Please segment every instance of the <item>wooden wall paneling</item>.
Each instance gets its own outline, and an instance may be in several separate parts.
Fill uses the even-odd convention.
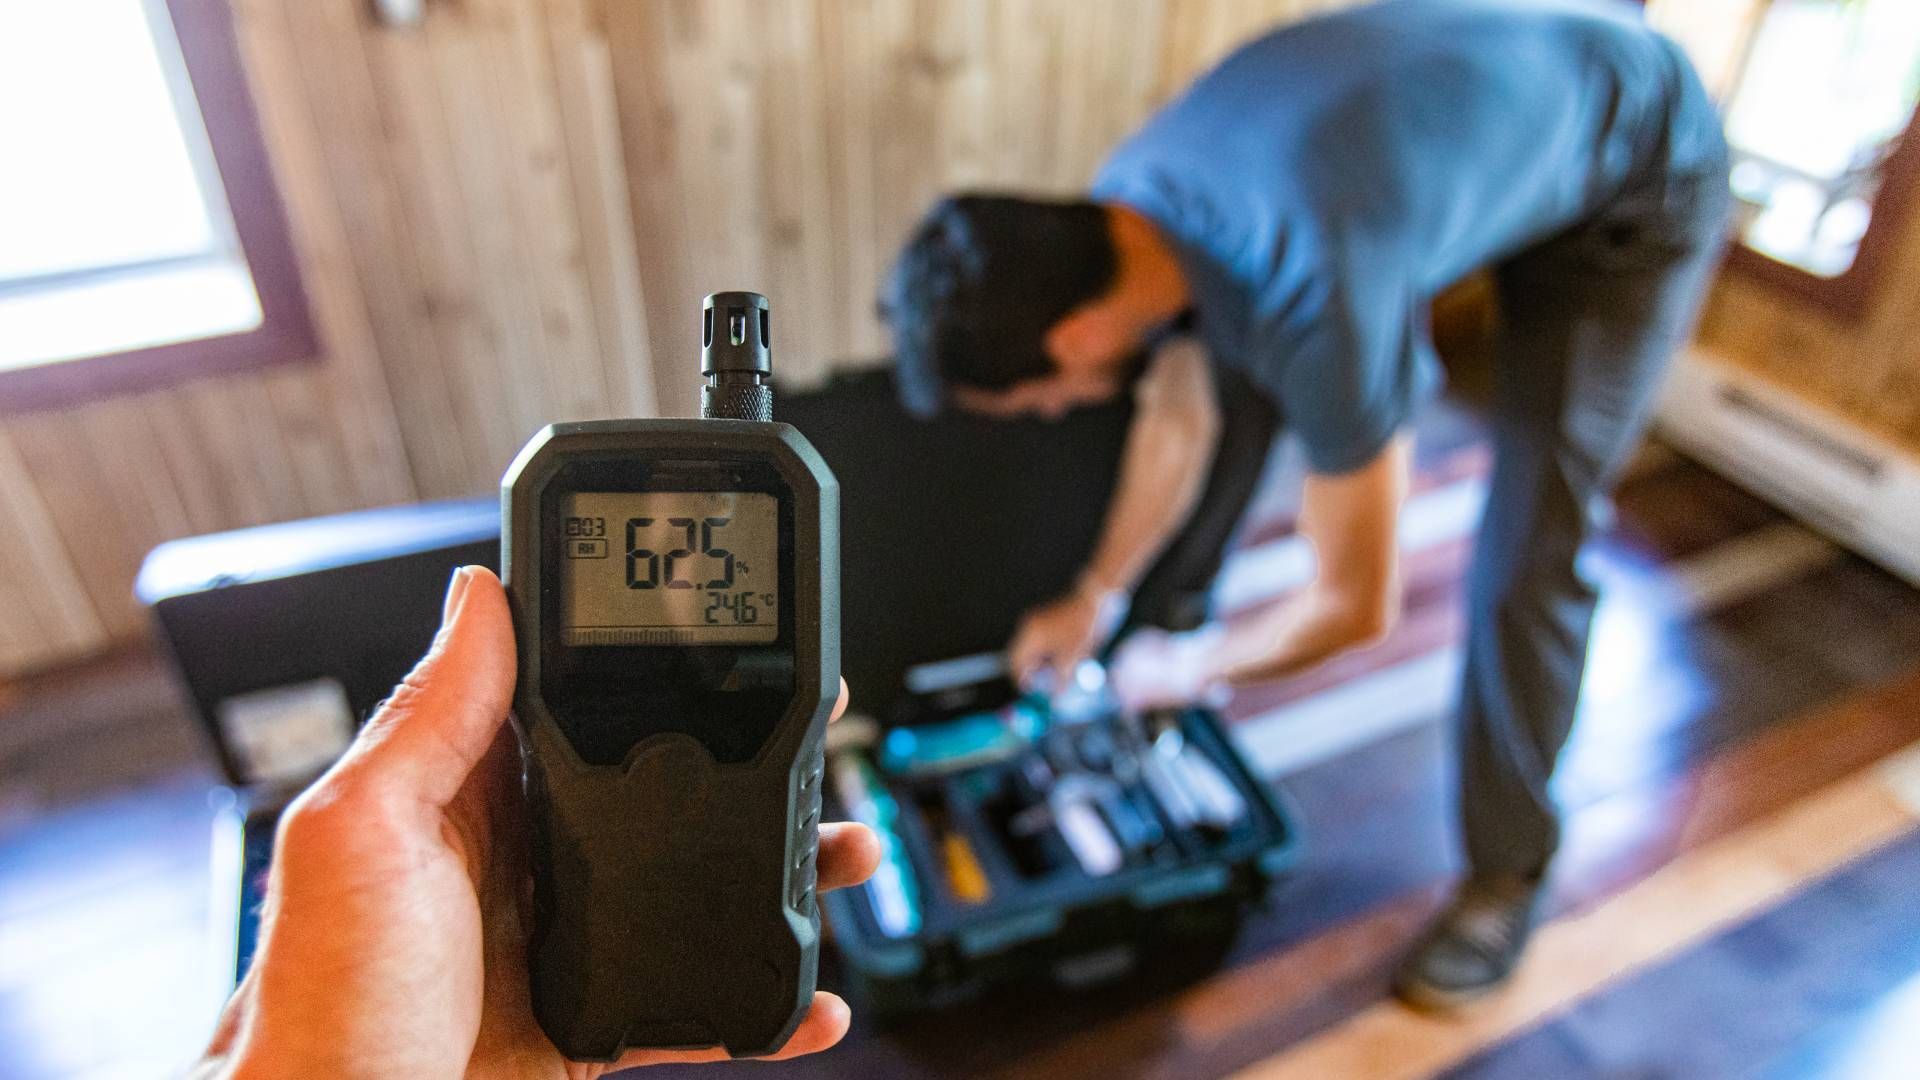
[[[1274,22],[1288,21],[1307,16],[1309,5],[1299,0],[1222,0],[1218,3],[1219,15],[1214,24],[1215,33],[1208,42],[1205,53],[1195,58],[1193,76],[1220,60],[1247,37]]]
[[[1068,4],[1055,9],[1060,15],[1052,29],[1064,43],[1057,82],[1042,93],[1057,113],[1056,144],[1044,186],[1065,194],[1077,195],[1083,192],[1097,165],[1089,153],[1101,113],[1117,104],[1100,100],[1099,81],[1112,48],[1113,8],[1106,5]]]
[[[1166,100],[1159,93],[1158,65],[1162,39],[1171,9],[1179,5],[1171,0],[1131,0],[1116,29],[1116,51],[1125,61],[1107,66],[1114,99],[1125,103],[1124,110],[1112,110],[1103,115],[1101,143],[1091,148],[1087,180],[1113,149]]]
[[[491,350],[460,359],[462,386],[472,397],[469,408],[484,419],[491,413],[490,442],[496,455],[509,444],[516,446],[548,419],[544,376],[527,366],[545,353],[538,298],[529,286],[517,226],[507,207],[514,189],[509,172],[517,167],[507,134],[491,107],[495,77],[489,36],[499,31],[477,9],[464,5],[426,23],[453,160],[466,209],[451,226],[465,228],[475,248],[475,261],[468,271],[477,309],[493,327]]]
[[[1870,380],[1860,377],[1866,358],[1848,355],[1849,339],[1855,336],[1812,307],[1798,308],[1761,284],[1727,275],[1719,285],[1711,309],[1715,318],[1703,324],[1703,337],[1712,345],[1724,347],[1729,355],[1766,376],[1848,414],[1871,419]],[[1850,371],[1837,366],[1837,362],[1849,362]]]
[[[356,486],[353,466],[342,446],[344,435],[335,421],[337,404],[326,389],[327,377],[316,370],[282,369],[263,374],[258,383],[266,396],[274,428],[278,432],[301,497],[301,515],[337,513],[375,503],[397,501],[404,496],[396,493],[389,497],[368,494]]]
[[[691,308],[703,283],[744,282],[751,276],[739,265],[741,241],[727,242],[748,229],[747,221],[734,219],[733,211],[746,205],[735,163],[727,160],[728,151],[740,138],[738,121],[727,118],[740,112],[749,89],[738,84],[752,57],[727,56],[710,41],[709,21],[725,21],[733,9],[720,3],[673,0],[659,4],[627,5],[650,12],[641,33],[664,46],[656,56],[672,122],[659,133],[663,142],[646,150],[671,156],[680,171],[672,200],[661,207],[662,216],[639,224],[643,235],[674,251],[673,273],[648,286],[649,326],[654,338],[652,353],[663,410],[685,416],[697,406],[698,394],[688,372],[688,351],[700,317]]]
[[[875,292],[861,283],[876,282],[885,269],[877,236],[876,177],[869,165],[878,133],[874,124],[876,81],[873,40],[873,0],[820,4],[815,31],[821,69],[826,73],[824,151],[831,182],[828,225],[841,250],[825,269],[835,298],[844,352],[836,358],[843,361],[877,354],[886,346],[874,315]]]
[[[1169,97],[1183,89],[1190,81],[1245,41],[1272,27],[1300,20],[1328,11],[1355,5],[1362,0],[1212,0],[1198,5],[1178,3],[1171,6],[1170,14],[1185,25],[1163,36],[1163,52],[1158,90]]]
[[[942,62],[925,38],[939,20],[930,0],[908,4],[879,4],[869,8],[865,55],[857,59],[868,64],[874,99],[868,121],[874,126],[866,161],[848,161],[849,170],[866,170],[873,195],[874,230],[870,241],[877,245],[871,264],[879,274],[884,274],[898,248],[934,199],[950,190],[942,175]],[[850,280],[850,287],[866,298],[864,321],[872,323],[879,279]]]
[[[168,412],[151,401],[134,398],[117,398],[66,414],[72,425],[70,437],[83,441],[101,464],[101,477],[108,495],[119,504],[133,509],[129,516],[145,526],[138,537],[142,542],[186,535],[193,527],[176,473],[165,454],[157,417]]]
[[[725,18],[727,11],[693,2],[636,3],[610,0],[603,12],[612,57],[623,155],[631,188],[631,213],[636,231],[653,378],[659,408],[668,415],[688,415],[697,403],[696,382],[688,377],[689,349],[697,347],[698,311],[689,310],[702,294],[693,280],[745,282],[732,261],[737,253],[714,247],[708,223],[698,220],[744,202],[728,199],[729,177],[716,171],[712,141],[731,141],[730,126],[715,117],[727,108],[725,97],[740,98],[740,91],[728,89],[737,69],[709,65],[706,21]]]
[[[992,139],[993,68],[992,25],[997,5],[954,0],[936,0],[926,6],[918,33],[919,64],[930,83],[935,139],[934,170],[943,189],[979,188],[993,183],[996,163]]]
[[[812,48],[822,69],[820,145],[823,165],[829,182],[824,224],[842,254],[815,270],[826,278],[825,289],[835,306],[826,315],[836,325],[840,347],[836,360],[843,362],[855,352],[862,319],[851,299],[853,277],[873,273],[870,254],[861,250],[859,236],[872,233],[870,174],[850,172],[851,109],[859,109],[866,95],[855,90],[861,74],[848,70],[849,36],[855,31],[846,14],[852,3],[828,3],[820,5],[810,31]]]
[[[523,286],[535,295],[541,353],[519,364],[520,379],[544,385],[545,420],[587,419],[607,415],[609,394],[601,357],[598,323],[592,311],[579,218],[574,211],[570,160],[565,148],[550,53],[540,24],[546,0],[469,0],[480,16],[497,20],[497,32],[492,33],[493,113],[507,137],[509,197],[504,210],[514,219],[522,253]],[[495,483],[518,447],[518,442],[490,464],[488,480]],[[518,385],[502,391],[520,392]]]
[[[110,399],[47,420],[43,436],[57,435],[63,448],[34,467],[44,489],[62,489],[55,499],[70,548],[85,547],[87,571],[83,576],[103,623],[117,640],[143,632],[148,621],[132,595],[132,583],[146,552],[159,543],[197,532],[267,521],[303,512],[305,495],[293,472],[260,374],[228,380],[209,380],[139,397]],[[92,467],[77,468],[83,456]]]
[[[664,321],[668,339],[661,356],[678,385],[692,387],[700,300],[705,293],[743,287],[780,297],[784,283],[772,279],[763,171],[770,161],[765,114],[768,44],[761,39],[776,35],[779,21],[768,17],[776,8],[753,0],[708,0],[699,4],[675,2],[669,16],[688,48],[676,50],[670,71],[676,92],[685,104],[682,150],[692,171],[685,177],[684,234],[690,246],[691,276],[675,284],[664,298],[673,313]],[[796,354],[790,333],[783,338],[782,356]],[[779,132],[780,141],[806,138],[805,131]]]
[[[760,86],[761,141],[769,152],[762,194],[770,241],[764,259],[768,275],[784,299],[773,320],[782,359],[800,381],[824,379],[832,364],[848,355],[852,342],[841,320],[831,265],[840,261],[844,246],[833,232],[833,178],[828,168],[828,74],[815,45],[823,0],[806,0],[790,7],[781,27],[780,50]]]
[[[759,185],[752,216],[762,223],[761,269],[766,285],[748,281],[746,287],[771,289],[773,341],[778,349],[778,371],[798,384],[825,376],[830,362],[845,354],[848,342],[841,326],[830,268],[839,256],[840,244],[832,232],[831,178],[828,171],[826,102],[828,73],[822,67],[814,33],[819,20],[820,0],[798,0],[765,19],[760,46],[765,56],[755,75],[758,128],[753,139]]]
[[[0,671],[21,670],[39,666],[47,648],[45,635],[41,633],[35,611],[22,604],[16,604],[16,609],[0,620]],[[0,561],[0,588],[8,592],[37,590],[38,584],[31,576],[25,560],[17,557]],[[23,546],[34,542],[14,535],[13,522],[0,519],[0,542]],[[66,583],[78,586],[71,567],[63,563],[57,568]],[[76,651],[92,649],[104,633],[76,642]],[[0,482],[0,507],[6,507],[13,486]],[[0,680],[0,707],[8,701],[10,687]],[[33,494],[31,485],[19,485],[28,493]],[[57,534],[52,537],[57,544]]]
[[[652,220],[637,222],[643,236],[674,253],[670,273],[646,278],[653,360],[663,409],[672,414],[689,415],[697,403],[696,381],[689,373],[700,315],[694,306],[705,292],[758,281],[757,269],[746,264],[752,179],[741,176],[740,146],[756,134],[748,112],[753,89],[745,82],[757,56],[745,46],[759,34],[726,33],[738,10],[737,5],[673,0],[663,4],[623,5],[647,10],[639,33],[661,46],[650,58],[658,65],[670,120],[645,151],[672,159],[681,175],[669,181],[675,192]]]
[[[180,523],[160,526],[140,536],[147,546],[178,536],[256,524],[302,514],[308,506],[304,488],[294,470],[271,395],[259,377],[196,381],[142,399],[143,426],[151,427],[156,464],[164,466],[182,511]],[[79,415],[96,421],[110,414],[117,403],[106,402],[81,410]]]
[[[1872,408],[1867,414],[1870,425],[1920,454],[1920,214],[1908,214],[1903,224],[1902,257],[1887,262],[1884,280],[1860,329],[1856,357],[1866,361]],[[1848,357],[1836,356],[1833,364],[1841,372],[1849,370]]]
[[[1188,58],[1199,52],[1205,33],[1205,21],[1211,13],[1206,5],[1175,2],[1167,6],[1158,28],[1160,43],[1154,67],[1154,82],[1153,97],[1156,102],[1168,101],[1183,89],[1188,80]]]
[[[868,156],[845,162],[849,173],[866,172],[865,187],[872,192],[872,232],[865,240],[875,246],[863,262],[861,278],[849,278],[850,307],[860,313],[861,322],[872,327],[879,275],[885,274],[895,251],[934,198],[946,190],[941,173],[942,52],[957,53],[965,45],[948,42],[937,52],[926,39],[930,28],[939,25],[939,12],[928,2],[870,4],[859,13],[866,21],[860,32],[862,51],[848,56],[849,65],[865,65],[861,81],[870,87],[873,97],[865,121],[872,128],[869,136],[858,141]],[[884,338],[876,332],[869,339],[878,338],[884,350]]]
[[[0,595],[7,597],[0,618],[0,672],[26,670],[104,646],[108,636],[81,581],[56,522],[7,429],[0,429],[0,552]]]
[[[293,54],[286,23],[275,9],[280,0],[236,0],[235,27],[281,195],[286,205],[323,354],[320,364],[275,382],[284,388],[275,402],[284,422],[292,409],[302,457],[311,464],[317,457],[335,459],[352,505],[382,505],[411,499],[416,490],[401,433],[394,398],[381,364],[370,314],[353,261],[342,206],[330,184],[317,128]],[[328,501],[327,510],[348,509],[348,504]]]
[[[309,513],[310,504],[295,472],[266,387],[260,379],[208,380],[182,386],[180,393],[189,403],[189,411],[199,429],[212,435],[216,449],[207,474],[242,502],[229,518],[230,526],[252,525],[300,517]]]
[[[412,229],[412,258],[418,263],[423,313],[435,340],[453,428],[437,436],[459,441],[466,466],[455,487],[422,487],[431,496],[472,491],[483,468],[527,425],[511,405],[521,397],[502,393],[514,373],[502,360],[529,331],[530,320],[520,309],[509,222],[505,214],[490,213],[501,177],[491,157],[480,161],[473,128],[490,129],[495,123],[477,87],[448,71],[484,71],[484,62],[465,63],[482,33],[463,6],[411,28],[367,27],[363,34],[369,68],[379,90],[378,100],[401,201]],[[387,367],[413,362],[406,357],[382,356]],[[410,441],[436,437],[432,432],[409,433]],[[498,295],[489,288],[496,279],[510,295]]]
[[[121,493],[145,483],[165,483],[164,464],[150,428],[132,425],[108,432],[104,440],[91,410],[63,410],[20,416],[9,428],[25,474],[38,490],[77,579],[107,636],[118,639],[139,632],[143,624],[129,594],[134,572],[153,541],[167,534],[165,523],[156,516],[154,504],[141,497],[122,497]]]
[[[634,226],[639,235],[657,395],[664,412],[685,412],[695,403],[693,370],[700,296],[715,289],[745,287],[767,291],[775,303],[781,371],[792,382],[815,375],[841,335],[824,302],[807,300],[831,288],[828,271],[785,259],[789,250],[804,258],[838,258],[845,246],[830,237],[834,210],[826,177],[832,167],[823,140],[832,137],[823,113],[829,92],[783,82],[787,72],[809,72],[815,81],[827,78],[810,47],[802,12],[754,4],[673,2],[654,4],[613,3],[606,8],[628,172],[634,186]],[[773,130],[787,116],[808,117],[798,129]],[[859,5],[849,5],[848,18],[859,17]],[[803,207],[815,220],[796,221]]]
[[[455,144],[469,160],[464,179],[470,186],[469,217],[485,236],[483,305],[503,322],[497,355],[463,358],[459,377],[473,396],[474,423],[496,431],[467,486],[471,492],[491,487],[524,439],[545,422],[603,415],[607,393],[594,320],[581,282],[578,227],[567,204],[564,156],[552,115],[553,82],[543,71],[529,69],[529,49],[538,63],[547,55],[544,40],[528,33],[520,4],[491,2],[465,5],[457,14],[460,26],[450,67],[445,70],[447,110],[455,119]]]
[[[1176,79],[1173,88],[1177,92],[1206,66],[1226,53],[1231,46],[1239,20],[1232,0],[1212,0],[1201,7],[1198,32],[1185,43],[1193,50],[1180,55],[1175,67]]]
[[[604,31],[602,0],[554,0],[546,6],[545,30],[553,67],[585,263],[585,272],[597,325],[610,413],[641,417],[657,414],[643,295],[613,81],[613,60]]]
[[[1089,32],[1085,63],[1088,69],[1073,86],[1061,89],[1082,103],[1063,182],[1083,191],[1114,146],[1127,137],[1160,103],[1153,97],[1155,67],[1166,6],[1156,0],[1127,0],[1098,10],[1101,16],[1096,27]],[[1076,10],[1090,10],[1078,4]]]
[[[112,638],[140,634],[146,622],[131,593],[133,579],[148,549],[163,541],[195,532],[299,516],[308,506],[275,421],[272,404],[258,376],[226,380],[210,380],[155,394],[107,400],[83,408],[25,418],[14,428],[27,470],[43,494],[100,621]]]
[[[1051,94],[1061,80],[1067,42],[1059,24],[1066,9],[1059,4],[993,4],[992,39],[989,53],[994,186],[1011,190],[1052,187],[1057,148],[1064,134],[1063,118]]]
[[[613,67],[613,78],[622,157],[625,163],[648,339],[648,358],[658,408],[667,415],[684,415],[698,399],[669,357],[692,326],[668,297],[686,275],[687,250],[679,228],[684,215],[681,186],[684,163],[678,146],[682,112],[671,90],[667,57],[676,47],[664,4],[604,0],[601,15]]]
[[[938,22],[935,0],[877,6],[874,61],[879,65],[875,122],[878,134],[874,157],[867,167],[875,169],[883,249],[890,255],[911,224],[934,198],[946,192],[942,164],[941,86],[943,75],[939,52],[928,39]]]
[[[288,49],[302,83],[332,192],[342,203],[341,223],[399,417],[404,417],[403,437],[416,484],[424,495],[439,496],[467,490],[474,472],[458,436],[460,429],[438,345],[428,320],[413,231],[389,157],[377,86],[361,43],[363,21],[373,16],[359,4],[262,0],[249,7],[255,18],[284,28]]]
[[[12,425],[13,437],[26,471],[40,491],[80,581],[107,635],[116,638],[139,628],[125,587],[145,550],[145,539],[159,532],[145,504],[117,499],[105,459],[117,459],[117,448],[97,446],[83,412],[66,410],[31,415]],[[139,431],[118,432],[121,448],[144,443]]]
[[[234,491],[217,475],[218,450],[208,443],[217,433],[204,429],[191,409],[189,400],[177,391],[164,391],[145,399],[160,456],[172,475],[181,478],[175,489],[187,524],[183,535],[228,529],[243,518],[234,505]]]

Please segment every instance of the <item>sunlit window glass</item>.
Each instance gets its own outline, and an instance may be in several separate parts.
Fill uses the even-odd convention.
[[[160,0],[0,0],[0,152],[7,164],[0,171],[0,369],[243,331],[259,325],[261,315],[165,9]]]

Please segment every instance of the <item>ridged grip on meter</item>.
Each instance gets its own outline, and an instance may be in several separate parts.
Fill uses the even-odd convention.
[[[825,725],[834,700],[824,695],[812,708],[807,733],[789,768],[740,770],[720,767],[691,739],[667,737],[639,749],[623,770],[580,768],[549,725],[530,729],[526,764],[534,838],[536,931],[529,957],[534,1014],[555,1045],[575,1060],[610,1061],[632,1047],[689,1048],[719,1045],[736,1057],[769,1055],[785,1044],[806,1012],[815,987],[820,927],[816,890],[821,778]]]
[[[708,385],[702,388],[702,416],[709,418],[769,422],[772,418],[773,393],[770,385],[762,384]]]

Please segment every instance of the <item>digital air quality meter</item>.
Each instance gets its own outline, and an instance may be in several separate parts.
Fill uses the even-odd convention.
[[[839,687],[838,488],[825,462],[797,430],[771,421],[768,304],[758,293],[730,292],[708,296],[704,310],[701,419],[596,421],[550,425],[524,447],[502,481],[502,559],[516,627],[519,673],[515,704],[533,832],[535,926],[530,958],[534,1013],[558,1049],[575,1060],[613,1060],[625,1049],[721,1046],[736,1057],[770,1054],[785,1043],[811,1003],[820,937],[815,882],[824,730]]]

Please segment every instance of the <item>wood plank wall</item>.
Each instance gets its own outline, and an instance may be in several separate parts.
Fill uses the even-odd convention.
[[[364,0],[233,0],[246,63],[295,232],[324,349],[316,361],[56,411],[0,418],[0,675],[47,665],[138,635],[144,623],[128,592],[143,552],[168,537],[411,499],[485,493],[526,434],[548,420],[690,409],[697,301],[714,288],[755,287],[773,296],[781,371],[796,382],[882,355],[886,343],[871,310],[876,283],[904,231],[937,192],[965,184],[1069,192],[1083,184],[1107,148],[1213,59],[1255,30],[1352,0],[432,0],[419,28],[382,27]],[[1893,282],[1862,329],[1835,328],[1734,282],[1717,293],[1706,331],[1752,364],[1832,399],[1920,447],[1920,388],[1905,343],[1920,338],[1920,289]]]

